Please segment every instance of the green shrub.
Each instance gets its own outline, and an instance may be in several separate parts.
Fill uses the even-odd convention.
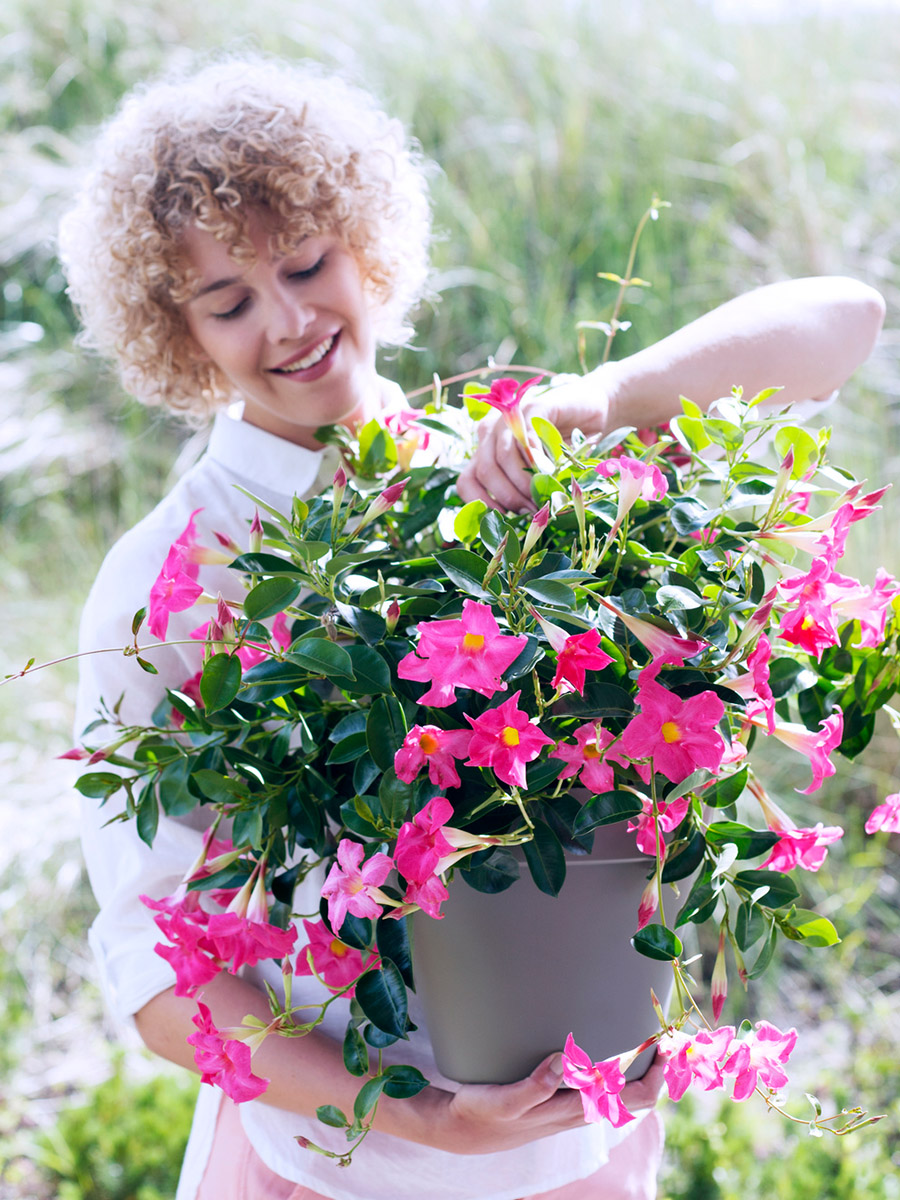
[[[90,1092],[85,1103],[62,1110],[54,1127],[38,1139],[37,1162],[57,1184],[57,1200],[170,1200],[174,1194],[187,1140],[198,1083],[193,1080],[181,1080],[167,1074],[136,1082],[125,1077],[120,1059],[112,1076]]]

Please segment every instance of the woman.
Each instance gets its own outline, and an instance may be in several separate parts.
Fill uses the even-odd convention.
[[[425,288],[429,212],[422,165],[400,130],[367,97],[313,68],[239,59],[214,65],[188,78],[156,84],[130,97],[96,143],[91,176],[61,232],[62,256],[90,343],[117,361],[125,385],[145,403],[166,405],[197,422],[216,413],[207,453],[154,511],[112,548],[88,600],[82,626],[82,651],[129,642],[133,612],[143,606],[171,542],[195,530],[198,544],[214,545],[214,533],[244,545],[254,505],[235,483],[279,508],[329,481],[336,463],[314,436],[319,425],[335,422],[352,426],[399,400],[398,389],[375,372],[375,345],[407,337],[406,316]],[[254,1070],[271,1081],[263,1097],[240,1108],[202,1088],[178,1200],[241,1197],[475,1198],[489,1200],[651,1197],[662,1144],[655,1104],[658,1068],[622,1093],[628,1108],[647,1113],[617,1146],[614,1131],[584,1125],[580,1097],[560,1088],[560,1055],[552,1056],[516,1085],[457,1087],[436,1075],[426,1034],[416,1035],[403,1055],[436,1083],[411,1101],[381,1100],[373,1132],[346,1173],[297,1144],[296,1137],[328,1141],[313,1112],[323,1102],[351,1110],[357,1083],[343,1071],[340,1038],[347,1014],[335,1003],[323,1028],[301,1039],[268,1038],[254,1058]],[[884,316],[880,296],[849,279],[828,279],[777,284],[733,301],[647,350],[550,391],[534,404],[565,433],[658,423],[675,414],[680,393],[705,406],[739,382],[749,390],[781,383],[780,401],[829,396],[869,352]],[[154,950],[158,934],[140,896],[170,896],[199,849],[202,816],[163,818],[151,853],[129,823],[85,803],[85,852],[101,911],[90,933],[110,1003],[121,1016],[132,1016],[148,1047],[191,1068],[194,1002],[174,994],[172,970]],[[82,660],[77,732],[123,695],[119,715],[126,724],[148,724],[167,687],[183,687],[199,668],[201,647],[188,636],[196,618],[174,614],[164,647],[147,653],[160,674],[143,675],[118,655],[90,655]],[[509,510],[529,507],[528,474],[503,425],[486,423],[478,454],[460,479],[460,493]],[[238,1026],[246,1014],[269,1015],[263,981],[278,987],[281,977],[260,967],[238,977],[222,972],[203,988],[216,1027]],[[228,569],[208,562],[199,568],[205,591],[229,593]],[[311,875],[294,896],[295,912],[316,908],[321,879]],[[295,979],[294,992],[316,997],[317,982]]]

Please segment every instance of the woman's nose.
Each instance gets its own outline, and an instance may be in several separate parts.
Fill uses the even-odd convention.
[[[315,319],[314,309],[309,303],[305,303],[295,292],[287,289],[278,289],[271,298],[269,307],[268,338],[272,343],[294,340],[303,336]]]

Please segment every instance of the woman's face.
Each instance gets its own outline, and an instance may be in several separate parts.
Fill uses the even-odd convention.
[[[251,265],[236,264],[227,245],[194,225],[187,228],[182,239],[190,262],[201,276],[196,292],[182,307],[190,333],[203,352],[231,382],[244,398],[244,419],[287,440],[316,449],[315,429],[323,425],[337,423],[352,425],[375,410],[379,393],[369,306],[356,258],[336,235],[321,234],[303,240],[292,255],[273,259],[269,246],[269,228],[259,215],[251,215],[247,231],[257,257]]]

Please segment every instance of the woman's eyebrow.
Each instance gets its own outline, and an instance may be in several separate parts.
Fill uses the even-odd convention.
[[[220,290],[242,282],[242,276],[234,276],[217,280],[200,288],[192,298],[197,299],[214,291]]]

